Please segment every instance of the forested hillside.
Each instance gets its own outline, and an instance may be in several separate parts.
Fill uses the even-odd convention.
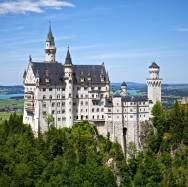
[[[153,128],[144,145],[143,151],[137,152],[132,144],[128,147],[127,154],[127,160],[122,152],[118,144],[110,142],[109,139],[98,135],[96,128],[87,122],[78,123],[72,128],[55,129],[52,125],[45,134],[39,134],[39,138],[34,138],[30,127],[26,125],[22,124],[22,117],[13,114],[8,121],[1,121],[0,128],[0,186],[5,187],[9,186],[16,187],[29,186],[45,187],[64,186],[71,187],[81,186],[85,187],[118,186],[116,180],[120,178],[121,183],[121,187],[137,186],[142,187],[153,187],[157,186],[172,187],[176,186],[181,187],[188,186],[188,106],[180,106],[176,103],[171,110],[164,109],[158,102],[153,109]]]
[[[169,110],[165,110],[159,102],[153,107],[153,125],[154,127],[145,143],[144,147],[142,152],[137,153],[131,147],[130,151],[129,158],[122,169],[123,186],[134,186],[163,187],[188,187],[188,106],[181,106],[177,103]]]

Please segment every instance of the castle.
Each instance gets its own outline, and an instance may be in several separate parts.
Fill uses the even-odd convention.
[[[159,77],[160,67],[154,62],[149,68],[150,77],[147,81],[148,89],[148,96],[130,96],[127,92],[127,84],[123,82],[120,89],[120,92],[110,96],[110,80],[104,64],[98,65],[75,65],[72,61],[70,52],[68,48],[64,64],[56,62],[56,49],[53,35],[50,26],[45,45],[45,62],[33,62],[31,56],[29,59],[29,63],[27,69],[24,73],[23,77],[24,81],[24,110],[23,123],[31,125],[33,131],[36,135],[40,131],[44,132],[48,129],[48,125],[44,117],[48,114],[52,115],[54,119],[54,124],[56,128],[68,127],[72,127],[74,123],[86,120],[94,124],[97,128],[100,134],[106,136],[109,134],[112,141],[118,141],[121,145],[124,151],[130,142],[134,142],[137,148],[140,149],[140,142],[139,138],[140,128],[140,123],[149,120],[151,116],[151,110],[153,106],[157,101],[161,101],[161,84],[162,80]]]

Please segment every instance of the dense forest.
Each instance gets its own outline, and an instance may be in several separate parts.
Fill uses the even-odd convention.
[[[106,139],[98,134],[96,127],[86,122],[79,123],[70,128],[56,129],[53,124],[49,126],[48,132],[38,135],[38,139],[34,136],[30,127],[22,123],[22,117],[15,114],[10,115],[9,120],[0,122],[0,186],[5,187],[11,186],[12,187],[32,186],[43,187],[63,187],[100,187],[104,186],[111,187],[119,186],[124,187],[155,187],[159,186],[180,187],[188,186],[188,106],[181,106],[176,103],[172,108],[167,110],[158,102],[153,109],[153,119],[152,121],[153,127],[145,141],[142,151],[136,151],[134,144],[130,144],[127,150],[126,156],[122,153],[121,148],[116,142],[112,143],[108,135]]]

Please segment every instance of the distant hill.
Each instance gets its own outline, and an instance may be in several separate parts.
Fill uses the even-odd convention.
[[[0,94],[22,94],[24,91],[24,87],[20,85],[15,85],[17,86],[0,86]]]

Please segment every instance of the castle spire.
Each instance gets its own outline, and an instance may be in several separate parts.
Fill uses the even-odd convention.
[[[51,25],[51,23],[49,23],[49,30],[47,36],[45,50],[45,62],[48,63],[53,63],[57,62],[55,60],[56,49],[54,39],[52,32]]]
[[[47,36],[47,40],[45,41],[51,42],[49,43],[53,46],[55,46],[54,38],[53,35],[51,27],[51,23],[49,23],[49,30]]]
[[[65,61],[65,65],[72,65],[72,61],[69,49],[69,44],[67,48],[67,53]]]
[[[32,62],[32,58],[30,54],[29,57],[29,62]]]

